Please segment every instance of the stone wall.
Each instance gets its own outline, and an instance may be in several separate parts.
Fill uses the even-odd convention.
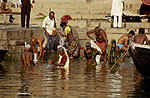
[[[24,30],[26,29],[14,28],[12,29],[10,28],[6,29],[1,29],[0,32],[0,49],[9,49],[9,53],[8,51],[6,58],[8,60],[20,60],[20,56],[21,54],[24,50],[24,43],[25,41],[29,43],[31,43],[31,38],[34,37],[39,36],[43,36],[43,29],[41,28],[32,28],[28,29]]]

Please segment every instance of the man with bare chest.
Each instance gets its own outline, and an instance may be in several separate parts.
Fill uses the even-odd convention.
[[[32,43],[33,53],[36,53],[37,55],[38,62],[37,60],[38,63],[39,60],[41,56],[42,58],[42,63],[44,59],[44,44],[43,44],[45,40],[45,38],[41,36],[38,37],[32,38],[31,43]]]
[[[108,42],[106,33],[105,32],[102,28],[98,27],[94,27],[96,28],[90,31],[86,32],[87,35],[90,39],[95,40],[89,35],[94,33],[96,39],[96,43],[102,51],[102,55],[104,56],[104,63],[106,63],[106,50]]]
[[[126,55],[128,51],[125,50],[127,50],[128,44],[129,44],[129,40],[132,39],[135,34],[135,33],[132,29],[129,33],[124,35],[120,37],[117,43],[117,45],[119,48],[119,50],[124,51],[126,51],[123,56],[122,57],[120,60],[122,61]]]
[[[144,28],[140,28],[139,30],[139,34],[137,36],[136,34],[133,40],[135,43],[141,44],[145,44],[145,41],[148,46],[149,44],[149,42],[147,36],[145,34],[145,29]]]
[[[21,55],[22,64],[25,66],[30,66],[34,64],[32,58],[33,58],[32,54],[33,55],[31,51],[31,47],[28,43],[25,48],[25,50]]]

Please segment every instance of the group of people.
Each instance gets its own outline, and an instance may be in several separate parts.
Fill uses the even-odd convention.
[[[44,31],[44,36],[33,37],[31,40],[31,45],[32,51],[34,55],[34,60],[31,61],[36,61],[37,64],[42,56],[42,63],[44,60],[44,54],[45,52],[48,53],[54,52],[54,46],[56,42],[56,34],[57,36],[56,29],[56,20],[55,13],[52,11],[51,10],[49,14],[43,21],[43,22],[42,26]],[[48,63],[61,66],[68,62],[68,57],[71,60],[80,56],[80,49],[79,38],[78,34],[71,26],[67,24],[68,16],[66,17],[63,16],[62,20],[60,24],[60,28],[61,26],[63,30],[60,34],[59,32],[60,38],[58,47],[59,54],[61,59],[58,61],[60,61],[59,64],[57,64],[50,60],[48,60]],[[29,56],[28,55],[27,52],[31,52],[30,53],[32,52],[25,48],[25,52],[24,52],[21,57],[23,62],[26,62],[28,60],[32,60],[30,59],[24,59]],[[65,51],[67,51],[67,55],[66,53]],[[24,63],[22,64],[26,65]],[[30,65],[32,62],[29,64]]]
[[[117,44],[115,40],[112,40],[110,46],[108,57],[108,62],[109,64],[113,64],[117,63],[117,60],[121,61],[123,61],[126,56],[128,52],[129,46],[130,41],[132,41],[139,44],[144,44],[149,45],[149,41],[145,33],[145,29],[143,28],[139,28],[139,32],[136,36],[135,33],[133,30],[129,31],[129,33],[122,36],[118,39]],[[86,45],[86,49],[84,50],[84,54],[87,60],[86,64],[89,65],[94,65],[98,64],[96,62],[96,56],[98,55],[102,55],[103,58],[104,56],[104,63],[106,63],[106,50],[108,42],[106,34],[101,28],[96,27],[95,29],[87,32],[87,36],[91,39],[94,39],[88,35],[94,33],[95,35],[96,40],[96,44],[98,45],[101,50],[101,52],[96,49],[95,49],[92,47],[90,42],[87,42]],[[121,52],[123,52],[122,55],[121,57]],[[120,60],[119,59],[120,57]]]
[[[32,50],[34,55],[34,57],[36,53],[37,61],[38,63],[40,59],[42,56],[42,63],[44,59],[44,54],[46,50],[47,53],[54,52],[53,48],[56,41],[56,34],[57,36],[56,29],[56,20],[55,13],[52,11],[50,11],[49,16],[48,16],[44,19],[42,27],[43,27],[44,31],[44,36],[41,36],[32,38],[30,47],[25,48],[25,52],[22,55],[22,61],[27,63],[27,64],[23,63],[24,65],[28,65],[29,59],[31,62],[29,65],[34,61],[30,55],[28,54],[31,54],[30,48],[32,47]],[[68,61],[68,59],[71,60],[80,56],[80,51],[79,36],[77,32],[69,25],[67,24],[68,22],[67,17],[66,19],[62,18],[63,19],[60,24],[60,27],[63,29],[61,33],[59,33],[60,38],[58,47],[59,57],[58,63],[55,62],[51,60],[48,60],[48,63],[58,66],[65,66]],[[105,64],[107,60],[107,54],[106,50],[108,43],[107,35],[105,31],[100,27],[95,27],[94,29],[87,32],[86,33],[89,38],[89,39],[93,40],[96,39],[95,43],[101,51],[98,51],[98,49],[93,48],[90,42],[87,42],[85,46],[84,54],[87,61],[86,64],[89,65],[97,65],[96,58],[97,55],[101,55],[101,57],[100,61],[104,61]],[[144,44],[149,44],[147,37],[146,37],[144,28],[140,28],[139,30],[139,34],[137,35],[135,35],[135,33],[132,29],[129,33],[122,36],[121,36],[117,42],[117,45],[115,41],[112,41],[113,50],[116,50],[117,52],[112,52],[113,55],[115,53],[115,56],[119,57],[120,55],[118,51],[125,51],[124,55],[122,56],[121,60],[122,62],[127,53],[127,50],[126,52],[130,40],[134,41],[135,43]],[[95,38],[92,38],[91,34],[95,34]],[[116,57],[115,59],[111,59],[112,62],[112,60],[116,61]]]

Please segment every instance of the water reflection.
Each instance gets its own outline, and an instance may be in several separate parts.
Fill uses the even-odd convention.
[[[149,80],[142,80],[136,72],[135,74],[133,68],[130,64],[126,65],[122,65],[117,68],[117,71],[110,73],[107,71],[109,70],[108,65],[101,64],[96,66],[86,66],[84,61],[71,61],[69,70],[53,68],[48,68],[46,63],[45,65],[40,64],[35,66],[26,67],[22,66],[20,62],[8,63],[7,63],[3,65],[0,65],[4,67],[0,67],[0,71],[4,70],[4,73],[0,75],[0,98],[122,98],[139,97],[143,98],[144,97],[148,97],[150,94],[149,86],[150,88]]]

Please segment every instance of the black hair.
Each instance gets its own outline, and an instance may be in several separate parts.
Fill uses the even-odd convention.
[[[99,29],[98,25],[96,28],[95,26],[95,29]]]
[[[52,12],[53,16],[55,14],[54,11],[50,11],[49,14],[49,16]]]
[[[1,0],[4,2],[6,2],[6,0]]]
[[[91,48],[91,43],[89,42],[87,42],[85,46],[86,46],[87,50],[89,48]]]
[[[60,27],[64,28],[62,27],[66,26],[66,22],[61,22]]]
[[[135,33],[132,29],[129,33],[130,34],[135,35]]]
[[[139,35],[140,33],[144,34],[145,33],[145,29],[143,28],[139,28]]]

